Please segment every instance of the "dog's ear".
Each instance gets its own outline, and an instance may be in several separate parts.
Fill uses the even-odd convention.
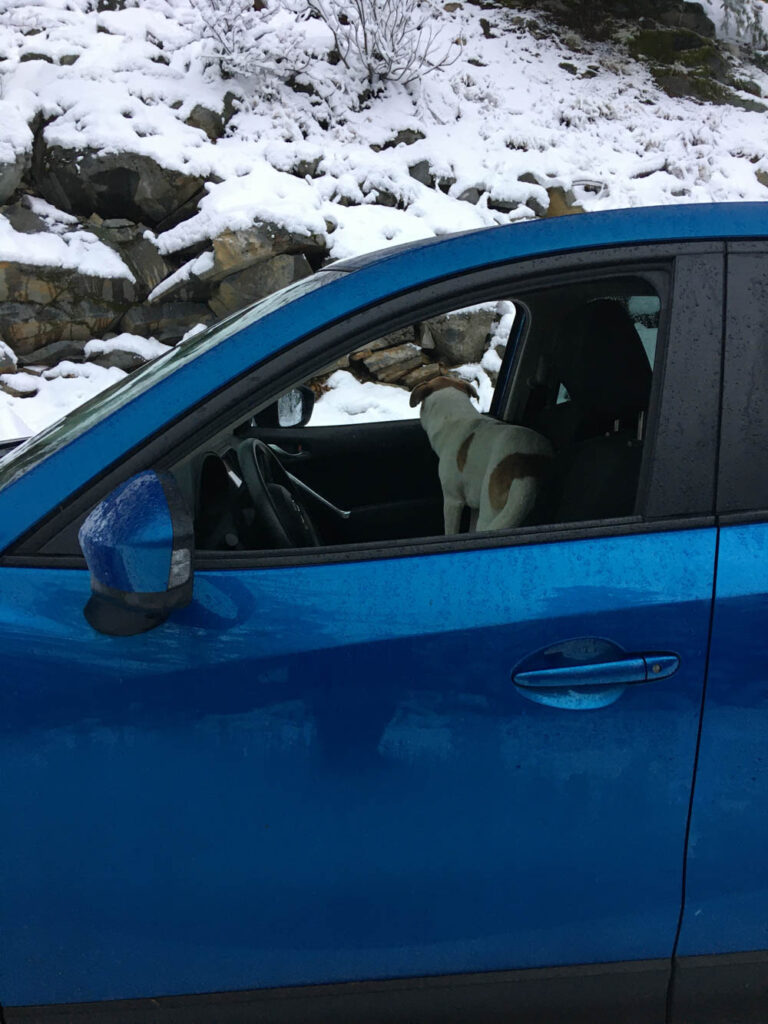
[[[428,381],[417,385],[411,392],[409,401],[410,407],[414,407],[419,404],[428,393],[431,390],[429,386],[430,382]]]
[[[474,386],[468,382],[457,378],[452,378],[454,384],[458,389],[463,391],[470,397],[479,400],[479,396]]]

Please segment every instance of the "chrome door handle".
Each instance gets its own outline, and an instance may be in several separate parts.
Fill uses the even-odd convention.
[[[679,657],[668,653],[648,653],[640,655],[628,655],[627,657],[585,664],[578,664],[517,672],[512,677],[512,682],[517,686],[532,689],[563,688],[571,689],[583,687],[610,686],[642,683],[669,677],[675,673],[679,666]]]

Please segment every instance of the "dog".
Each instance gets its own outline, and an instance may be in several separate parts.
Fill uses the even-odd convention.
[[[502,422],[478,413],[469,399],[478,395],[469,383],[454,377],[440,376],[416,386],[410,396],[411,408],[421,403],[420,421],[439,460],[438,472],[443,494],[444,522],[445,534],[459,533],[464,506],[470,508],[470,531],[501,530],[520,525],[530,513],[535,503],[540,480],[547,474],[554,451],[548,440],[532,429]]]

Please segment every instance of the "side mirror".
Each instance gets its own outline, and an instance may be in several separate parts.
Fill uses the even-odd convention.
[[[311,388],[305,385],[300,385],[287,392],[277,400],[277,418],[279,427],[303,427],[309,422],[314,407],[315,395]]]
[[[193,580],[192,560],[193,522],[177,483],[170,474],[145,471],[131,478],[114,490],[91,511],[79,531],[79,541],[91,574],[92,595],[85,607],[84,614],[90,625],[99,632],[115,636],[129,636],[152,629],[164,621],[172,610],[188,605],[192,598]]]

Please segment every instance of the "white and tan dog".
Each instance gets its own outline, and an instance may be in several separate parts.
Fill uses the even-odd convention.
[[[547,439],[529,428],[508,424],[478,413],[469,399],[478,396],[471,384],[453,377],[440,376],[417,386],[410,395],[410,406],[422,403],[420,419],[439,461],[438,471],[443,493],[445,534],[458,533],[464,506],[470,508],[470,529],[479,531],[505,529],[520,525],[533,508],[540,480],[548,470],[553,451]]]

